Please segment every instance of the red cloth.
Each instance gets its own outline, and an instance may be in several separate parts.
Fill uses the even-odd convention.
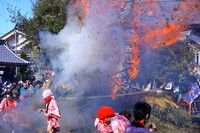
[[[17,104],[16,100],[12,99],[13,100],[6,98],[4,98],[1,102],[0,107],[0,111],[5,110],[9,110],[11,108],[16,108]]]
[[[112,119],[110,125],[110,126],[113,131],[113,133],[123,133],[125,131],[126,127],[128,127],[130,124],[129,120],[122,115],[115,115]]]
[[[101,133],[113,133],[113,131],[110,126],[106,123],[105,123],[101,120],[97,118],[96,117],[94,125],[97,130]]]
[[[104,119],[105,118],[110,116],[115,115],[115,112],[111,107],[107,106],[103,106],[98,109],[98,114],[97,115],[100,120]]]
[[[52,98],[53,97],[48,97],[44,99],[45,103],[46,104],[50,102]]]
[[[47,103],[45,105],[45,111],[48,115],[48,117],[46,117],[47,121],[48,126],[50,124],[53,128],[58,130],[60,127],[59,123],[58,122],[58,121],[61,117],[58,105],[56,101],[55,102],[54,98],[51,97],[51,100],[50,97],[47,101]],[[49,100],[50,99],[50,102]]]
[[[145,127],[145,124],[144,123],[137,120],[134,120],[134,122],[138,123],[144,127]]]

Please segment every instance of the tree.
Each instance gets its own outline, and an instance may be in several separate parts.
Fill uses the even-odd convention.
[[[32,80],[33,78],[33,74],[30,68],[31,67],[26,66],[22,66],[18,68],[18,73],[17,74],[18,80],[20,80],[24,81],[28,79],[28,80]],[[22,51],[21,53],[20,51],[20,57],[23,59],[27,60],[27,54],[26,53]]]
[[[21,12],[15,8],[17,7],[12,7],[12,6],[8,9],[10,13],[11,22],[16,23],[21,30],[26,34],[27,39],[31,40],[27,47],[32,50],[31,51],[31,61],[36,63],[35,64],[35,70],[41,70],[42,68],[46,69],[44,68],[46,67],[41,67],[42,64],[44,66],[48,64],[47,62],[44,62],[44,64],[39,63],[41,56],[45,56],[45,51],[42,50],[39,45],[40,44],[39,35],[39,31],[44,30],[51,33],[56,34],[64,27],[66,23],[67,13],[66,14],[67,9],[67,5],[66,5],[68,0],[38,0],[34,6],[33,4],[33,18],[27,18],[24,14],[24,16],[20,13]],[[42,60],[45,61],[45,59]]]
[[[34,19],[37,24],[39,29],[42,29],[49,32],[57,34],[55,33],[57,33],[65,26],[66,22],[66,5],[64,1],[62,0],[40,0],[35,4],[33,9],[34,13]]]

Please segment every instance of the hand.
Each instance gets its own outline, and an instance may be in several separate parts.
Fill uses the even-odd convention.
[[[40,113],[45,111],[43,110],[45,109],[39,109],[38,112],[40,112]]]
[[[22,101],[24,100],[24,96],[23,98],[21,95],[19,99]]]
[[[149,127],[149,131],[154,132],[157,130],[156,124],[153,122],[152,123]]]

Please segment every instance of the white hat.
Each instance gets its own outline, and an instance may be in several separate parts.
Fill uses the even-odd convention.
[[[47,98],[48,97],[53,96],[53,94],[50,89],[45,89],[47,90],[44,90],[42,95],[43,99]]]

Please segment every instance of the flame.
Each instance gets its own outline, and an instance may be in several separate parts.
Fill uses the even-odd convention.
[[[141,54],[142,48],[146,47],[152,49],[156,49],[165,46],[171,45],[177,41],[179,37],[186,27],[184,26],[192,21],[200,10],[199,0],[193,0],[175,1],[173,6],[168,9],[170,12],[162,10],[159,4],[163,1],[151,0],[144,0],[146,1],[139,0],[132,1],[116,0],[106,0],[102,1],[94,0],[74,0],[73,3],[74,7],[78,8],[83,18],[87,17],[90,7],[95,4],[97,8],[93,13],[94,14],[88,17],[92,17],[91,22],[98,17],[100,12],[102,15],[107,13],[107,8],[117,9],[119,10],[113,10],[113,15],[120,15],[121,11],[126,10],[128,1],[133,5],[126,16],[120,21],[123,26],[128,27],[128,32],[130,31],[129,35],[125,37],[127,42],[131,46],[130,55],[128,58],[129,62],[127,66],[123,66],[129,68],[127,72],[131,80],[136,78],[140,71],[139,66],[142,58]],[[116,94],[117,90],[124,88],[126,82],[120,76],[120,74],[115,74],[112,78],[114,82],[113,83],[114,88],[112,91],[113,94]],[[102,25],[106,25],[106,21],[103,21]],[[151,20],[144,20],[146,19],[153,19]],[[117,66],[112,66],[115,68]]]
[[[117,1],[111,1],[109,5],[111,7],[118,6],[118,8],[119,6],[118,11],[124,7],[125,5],[125,1],[115,0]]]
[[[90,2],[89,4],[90,0],[72,0],[71,2],[71,6],[72,4],[74,6],[76,10],[79,10],[77,11],[81,14],[78,15],[84,18],[86,17],[90,7]]]
[[[134,38],[130,38],[130,42],[132,46],[132,55],[130,61],[131,65],[129,66],[130,68],[128,71],[128,73],[131,79],[134,79],[137,75],[139,71],[139,67],[140,61],[141,60],[139,54],[139,49],[137,45],[136,40]]]
[[[149,33],[144,37],[148,40],[146,41],[150,41],[154,39],[155,41],[152,47],[153,48],[158,48],[163,46],[170,45],[176,42],[179,38],[179,36],[184,29],[185,29],[182,25],[176,24],[167,24],[163,29],[163,27],[161,28],[159,27],[153,30],[154,31],[149,31]],[[159,37],[158,35],[159,33]]]

